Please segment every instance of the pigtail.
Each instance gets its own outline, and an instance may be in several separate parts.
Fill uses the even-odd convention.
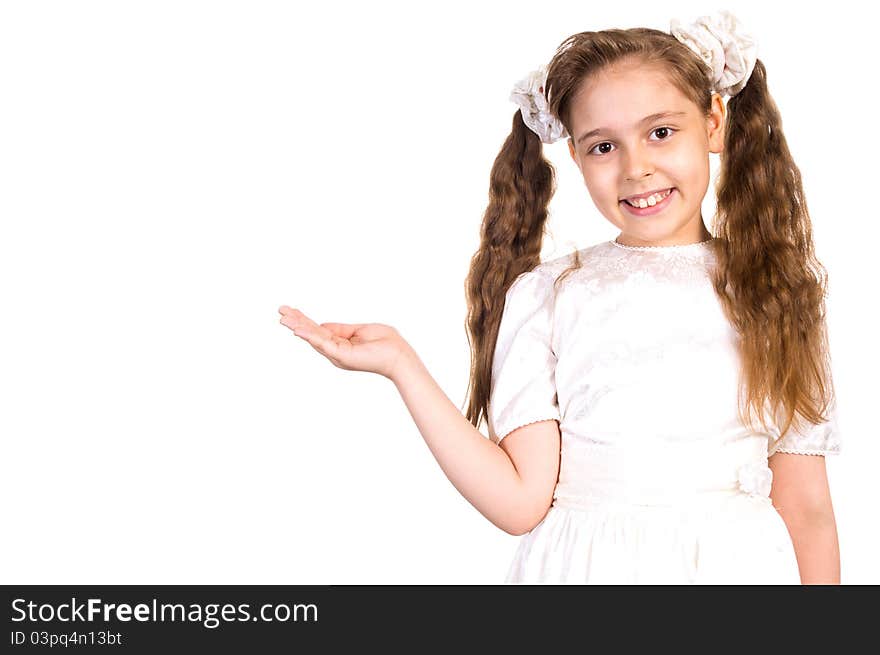
[[[765,429],[765,401],[775,415],[782,408],[784,419],[780,434],[787,433],[796,412],[812,423],[823,422],[832,391],[824,303],[828,274],[813,252],[812,229],[800,173],[788,149],[778,109],[768,90],[765,65],[758,60],[746,86],[728,101],[728,119],[717,189],[718,197],[715,227],[718,263],[714,285],[730,320],[740,334],[743,373],[739,390],[746,388],[745,418],[740,407],[740,417],[749,425],[755,408]]]
[[[470,268],[465,283],[468,312],[466,324],[471,351],[471,365],[468,389],[471,393],[465,417],[478,429],[488,411],[492,362],[507,290],[519,275],[539,265],[544,229],[548,214],[548,204],[555,190],[555,169],[543,155],[542,140],[523,121],[520,111],[515,111],[512,128],[493,164],[490,174],[489,202],[482,219],[479,247],[471,259]]]

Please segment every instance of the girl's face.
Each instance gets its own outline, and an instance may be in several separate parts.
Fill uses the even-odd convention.
[[[711,113],[708,118],[655,67],[630,64],[607,69],[587,81],[574,98],[571,111],[572,129],[568,142],[571,155],[581,171],[590,195],[599,211],[622,232],[617,241],[626,245],[671,245],[699,242],[711,236],[703,223],[701,205],[707,190],[710,171],[708,154],[722,152],[725,106],[718,94],[713,94]],[[665,192],[674,189],[665,200],[640,212],[625,205],[622,199],[655,191]],[[669,112],[668,116],[649,116]]]

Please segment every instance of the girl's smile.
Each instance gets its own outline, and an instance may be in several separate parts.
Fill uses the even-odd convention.
[[[650,216],[664,211],[671,203],[676,192],[674,187],[658,194],[655,194],[652,198],[666,194],[659,202],[652,203],[644,199],[634,202],[640,202],[640,206],[636,207],[627,200],[620,201],[620,206],[633,215],[640,217]]]

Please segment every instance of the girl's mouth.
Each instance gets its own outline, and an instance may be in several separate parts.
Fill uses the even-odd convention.
[[[642,217],[656,214],[664,210],[670,203],[677,190],[673,186],[667,196],[652,206],[650,205],[643,208],[639,207],[635,207],[625,200],[620,201],[620,205],[628,212],[633,215]]]

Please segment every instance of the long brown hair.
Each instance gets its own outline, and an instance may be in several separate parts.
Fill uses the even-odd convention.
[[[739,415],[742,422],[752,427],[753,410],[766,431],[768,409],[784,436],[792,425],[803,426],[796,414],[814,424],[824,421],[833,393],[825,316],[827,273],[814,254],[811,225],[799,170],[793,160],[783,133],[779,111],[768,90],[765,65],[758,59],[745,88],[728,100],[723,152],[717,184],[717,210],[712,222],[714,239],[710,244],[716,259],[712,281],[726,316],[737,331],[742,366]],[[466,418],[478,429],[488,411],[492,363],[506,292],[519,275],[538,266],[549,202],[555,190],[555,169],[543,155],[541,138],[525,125],[517,109],[508,135],[491,169],[488,205],[483,215],[479,247],[472,258],[465,284],[468,312],[466,323],[472,355]],[[610,65],[625,60],[663,68],[674,85],[709,117],[712,95],[707,64],[669,33],[647,28],[580,32],[561,43],[548,66],[544,93],[550,111],[572,135],[571,100],[586,79]],[[557,280],[582,264],[576,250],[573,263]]]

